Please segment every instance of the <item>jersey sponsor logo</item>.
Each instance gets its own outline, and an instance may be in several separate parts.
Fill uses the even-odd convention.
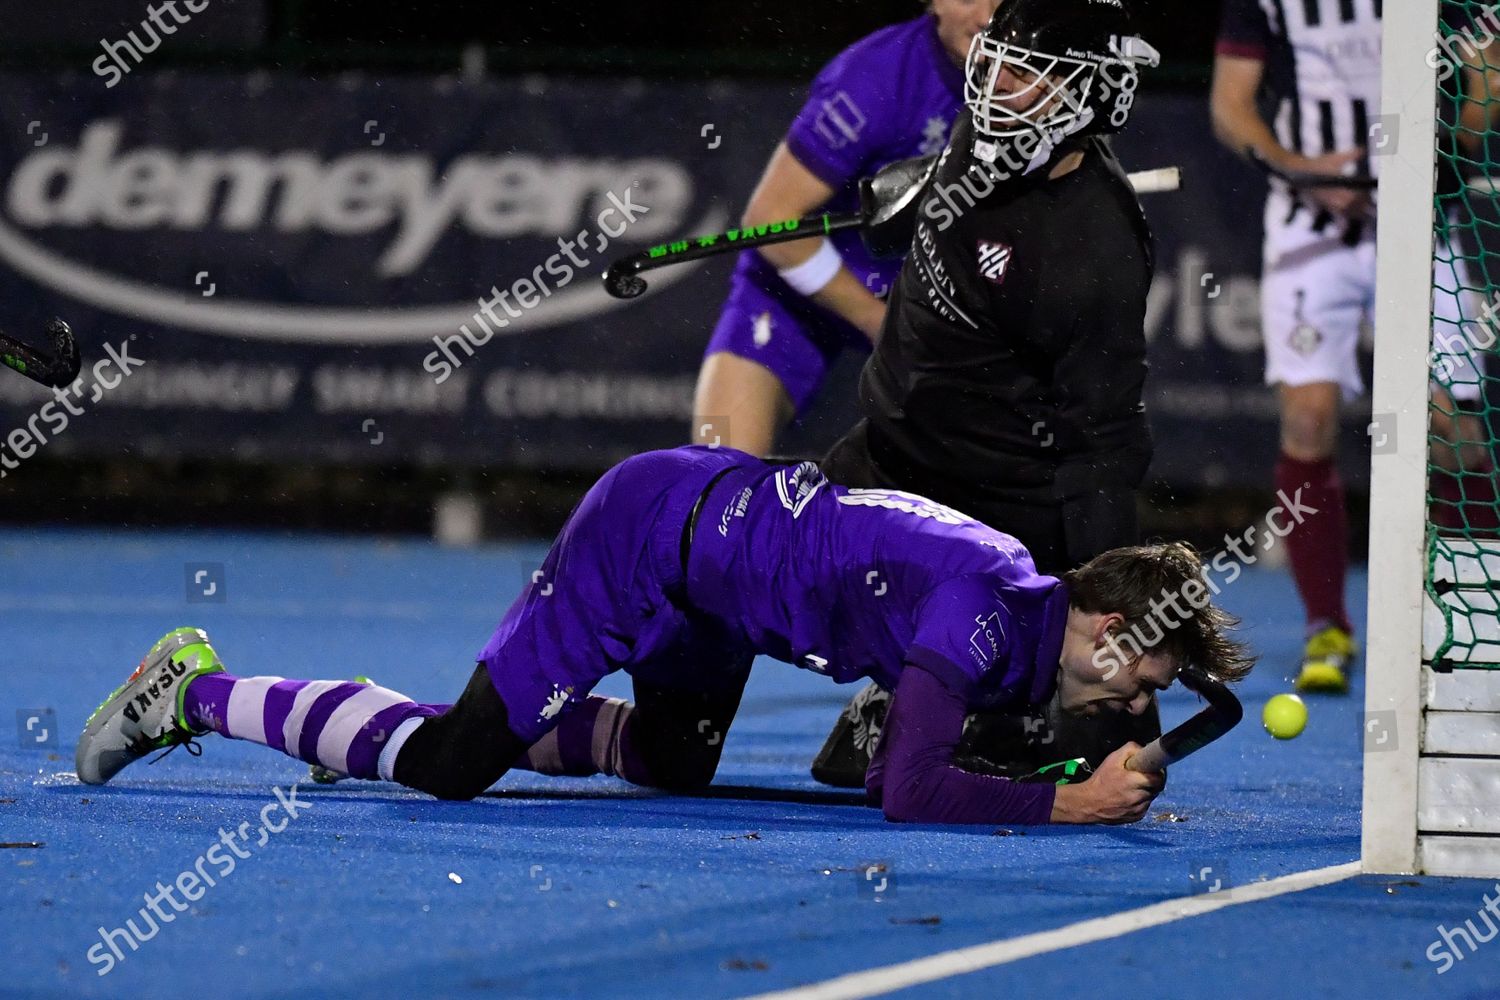
[[[999,610],[987,616],[976,615],[975,620],[977,627],[970,638],[970,652],[978,666],[985,668],[989,667],[998,659],[1001,649],[1001,643],[1006,637]]]
[[[799,516],[816,493],[828,482],[815,462],[804,462],[793,468],[785,469],[778,473],[775,480],[778,496],[784,508],[791,511],[794,519]]]
[[[1013,255],[1013,248],[997,242],[980,240],[977,248],[980,273],[984,278],[997,285],[1003,284]]]
[[[731,523],[735,519],[744,517],[748,508],[748,504],[755,491],[754,487],[746,487],[737,498],[726,505],[722,514],[718,530],[722,537],[727,537]]]
[[[823,109],[815,121],[815,129],[831,149],[839,149],[858,140],[868,120],[847,92],[841,90],[830,99],[823,102]]]
[[[875,507],[895,510],[947,524],[956,525],[971,523],[972,519],[953,509],[914,494],[893,490],[865,489],[851,489],[837,499],[841,505]]]
[[[910,259],[915,261],[917,275],[926,292],[929,305],[942,317],[950,321],[961,321],[973,329],[979,329],[979,325],[956,304],[957,288],[940,257],[936,237],[931,229],[923,219],[916,226],[917,243],[920,253],[914,253]]]

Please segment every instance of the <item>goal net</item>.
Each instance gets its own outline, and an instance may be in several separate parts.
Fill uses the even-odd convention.
[[[1492,166],[1493,134],[1500,121],[1500,4],[1467,0],[1405,0],[1385,6],[1382,113],[1372,126],[1370,148],[1381,160],[1372,462],[1369,653],[1366,710],[1361,720],[1365,763],[1363,856],[1369,871],[1500,876],[1500,507],[1495,473],[1500,331],[1500,171]]]

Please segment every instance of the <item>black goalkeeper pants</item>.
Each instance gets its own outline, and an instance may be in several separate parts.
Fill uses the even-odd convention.
[[[1055,575],[1076,567],[1110,549],[1137,544],[1139,532],[1135,488],[1105,488],[1072,500],[1029,503],[986,495],[952,480],[902,466],[898,459],[884,455],[878,462],[872,453],[869,422],[863,420],[834,445],[819,465],[833,483],[852,488],[897,489],[918,494],[950,507],[1020,540],[1027,548],[1041,573]]]

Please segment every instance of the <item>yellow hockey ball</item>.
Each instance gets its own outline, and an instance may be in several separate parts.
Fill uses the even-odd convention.
[[[1287,740],[1297,737],[1305,728],[1308,717],[1306,705],[1298,695],[1285,693],[1276,695],[1267,701],[1263,709],[1262,718],[1264,727],[1269,734],[1278,739]]]

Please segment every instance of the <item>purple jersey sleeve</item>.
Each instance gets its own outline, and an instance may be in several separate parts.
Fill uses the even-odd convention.
[[[789,129],[786,142],[790,151],[801,164],[836,191],[864,174],[874,154],[890,141],[894,116],[891,112],[895,99],[889,67],[873,64],[867,54],[868,40],[842,52],[814,80],[809,99]]]
[[[1270,47],[1271,32],[1266,13],[1257,0],[1225,0],[1216,50],[1218,54],[1265,61]]]
[[[889,820],[922,823],[1010,823],[1036,825],[1049,823],[1056,793],[1054,784],[1029,784],[965,771],[951,762],[968,711],[966,698],[930,671],[915,663],[907,665],[893,694],[880,743],[866,777],[867,789]]]
[[[906,654],[906,661],[920,665],[939,678],[962,697],[970,699],[981,681],[1000,663],[1006,663],[1016,626],[991,577],[976,574],[955,577],[942,583],[925,596],[917,610],[913,641]]]

